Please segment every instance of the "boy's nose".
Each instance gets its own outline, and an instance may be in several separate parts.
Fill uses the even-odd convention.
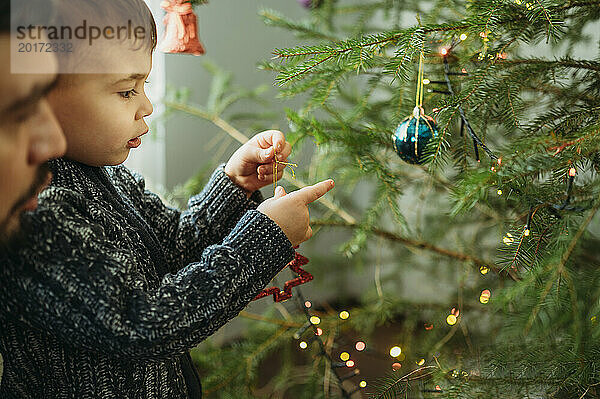
[[[141,119],[150,115],[153,113],[153,106],[151,102],[146,94],[144,94],[144,101],[137,115],[138,119]]]
[[[29,163],[33,165],[41,164],[49,160],[63,156],[66,150],[66,141],[61,128],[56,118],[47,101],[45,99],[40,102],[40,109],[38,115],[30,120],[26,128],[29,129],[30,137]]]

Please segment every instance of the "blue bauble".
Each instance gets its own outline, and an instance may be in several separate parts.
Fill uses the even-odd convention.
[[[393,140],[395,151],[404,161],[414,164],[421,164],[423,159],[423,153],[428,143],[433,137],[437,137],[438,131],[434,119],[424,114],[423,109],[419,107],[415,107],[413,114],[408,117],[401,122],[396,129],[393,135]]]

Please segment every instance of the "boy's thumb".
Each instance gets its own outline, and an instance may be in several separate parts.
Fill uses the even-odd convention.
[[[282,186],[278,186],[275,191],[275,199],[280,198],[286,195],[285,189]]]

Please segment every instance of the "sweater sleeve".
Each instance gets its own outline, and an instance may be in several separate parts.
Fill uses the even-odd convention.
[[[29,222],[29,244],[0,267],[0,307],[4,315],[50,333],[69,346],[127,357],[133,356],[145,359],[160,359],[182,353],[198,344],[239,313],[253,298],[294,256],[294,249],[282,230],[267,216],[255,210],[247,211],[220,243],[206,246],[197,262],[188,264],[176,273],[164,275],[157,288],[150,289],[137,274],[136,260],[129,251],[116,245],[105,235],[102,226],[84,217],[72,203],[60,201],[39,208]]]
[[[113,182],[131,199],[157,235],[163,247],[171,271],[176,271],[190,262],[198,261],[206,248],[210,245],[221,242],[248,210],[255,210],[263,200],[261,192],[256,190],[249,199],[244,190],[231,181],[224,171],[224,163],[216,168],[202,192],[188,200],[187,209],[182,211],[165,205],[158,195],[146,189],[144,177],[123,167],[115,168],[112,173]]]

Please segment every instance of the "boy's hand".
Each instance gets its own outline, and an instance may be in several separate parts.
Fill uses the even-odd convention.
[[[285,141],[285,137],[282,132],[274,130],[269,130],[256,135],[238,149],[229,160],[225,167],[225,172],[233,182],[244,189],[247,193],[248,197],[255,191],[272,183],[273,179],[274,149],[276,150],[278,161],[287,162],[287,158],[291,152],[291,144]],[[277,180],[282,178],[284,170],[283,164],[279,166]]]
[[[309,216],[308,205],[324,195],[335,186],[333,180],[327,180],[311,186],[308,186],[286,195],[285,190],[280,186],[277,187],[275,197],[268,199],[259,205],[257,210],[266,215],[280,226],[294,247],[311,238],[313,232],[309,224]]]

